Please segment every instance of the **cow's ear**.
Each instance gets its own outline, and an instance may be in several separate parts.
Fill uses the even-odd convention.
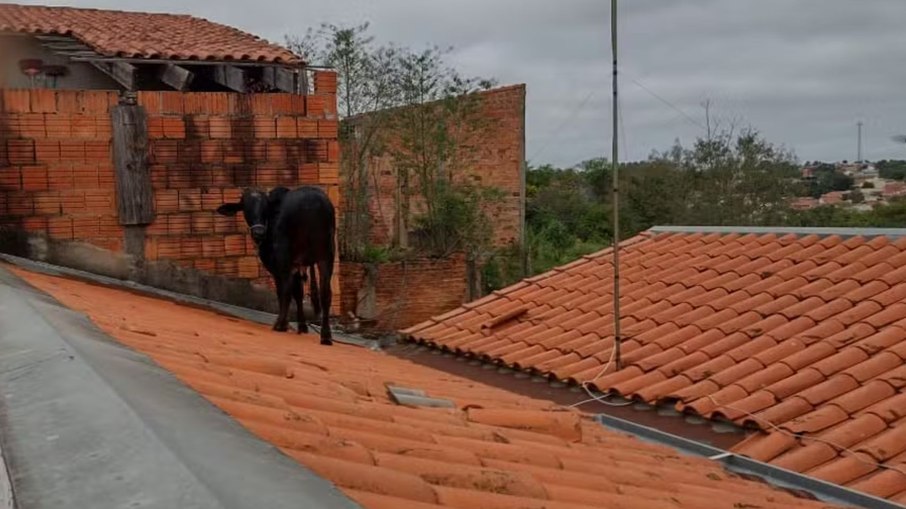
[[[233,216],[243,209],[241,203],[228,203],[220,206],[216,211],[219,214],[226,216]]]

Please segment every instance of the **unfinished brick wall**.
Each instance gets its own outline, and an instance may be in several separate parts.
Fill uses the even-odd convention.
[[[494,217],[495,245],[501,247],[521,241],[521,215],[523,200],[521,187],[524,155],[524,112],[526,89],[524,85],[516,85],[491,90],[480,93],[480,116],[487,122],[481,143],[476,147],[471,159],[468,163],[472,171],[464,177],[486,186],[497,188],[503,192],[504,198],[489,211]],[[369,169],[373,191],[369,198],[369,209],[372,219],[371,232],[371,242],[376,245],[389,245],[393,242],[395,218],[398,211],[398,184],[391,157],[379,156],[369,160]]]
[[[142,229],[143,243],[137,256],[144,263],[165,262],[190,271],[196,286],[207,286],[195,273],[229,279],[245,280],[262,289],[272,288],[272,280],[260,264],[241,214],[228,219],[213,212],[221,203],[238,200],[243,187],[318,185],[325,189],[335,206],[340,202],[336,104],[336,74],[318,71],[315,75],[313,95],[153,92],[139,92],[137,99],[147,114],[148,156],[154,198],[155,220]],[[115,173],[112,161],[110,109],[120,101],[116,92],[33,90],[2,90],[0,117],[0,225],[32,235],[44,235],[55,241],[82,241],[109,252],[123,253],[125,240],[124,229],[119,225],[115,197]],[[339,264],[333,281],[335,313],[340,310]]]
[[[462,255],[449,258],[419,258],[398,262],[375,264],[341,262],[341,281],[343,285],[342,304],[344,311],[348,310],[364,321],[363,325],[370,329],[386,331],[403,329],[455,308],[461,304],[466,293],[466,263]]]
[[[62,92],[47,90],[0,90],[0,210],[0,227],[19,229],[65,241],[78,240],[112,251],[122,250],[123,231],[118,222],[115,203],[113,169],[110,156],[111,125],[107,110],[118,101],[117,93],[104,91]]]

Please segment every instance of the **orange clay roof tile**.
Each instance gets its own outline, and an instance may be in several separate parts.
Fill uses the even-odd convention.
[[[879,422],[896,429],[906,413],[906,322],[906,237],[737,233],[646,233],[626,243],[621,255],[625,370],[616,373],[607,363],[612,343],[612,273],[610,249],[592,255],[531,280],[555,292],[561,315],[574,311],[567,322],[552,315],[521,317],[515,321],[532,320],[533,330],[553,329],[571,341],[542,343],[543,351],[522,366],[565,380],[587,381],[602,391],[612,390],[653,403],[665,399],[680,400],[683,410],[717,414],[762,429],[768,440],[781,440],[773,425],[797,426],[789,421],[821,417],[821,425],[798,425],[803,436],[783,439],[783,450],[771,445],[766,460],[774,460],[787,451],[791,466],[835,472],[834,461],[849,461],[849,453],[812,445],[808,437],[846,431],[846,425],[874,426]],[[876,465],[861,476],[840,482],[870,488],[877,483],[898,482],[896,475],[869,481],[883,466]],[[411,334],[412,340],[444,345],[445,335],[422,332]],[[768,442],[751,439],[736,448],[745,455]],[[564,281],[582,281],[593,273],[597,284],[564,286]],[[458,345],[462,352],[477,352],[467,341]],[[906,483],[886,490],[906,493]],[[543,294],[535,305],[550,305]],[[493,334],[506,338],[506,329]]]
[[[315,337],[273,333],[264,327],[121,291],[14,269],[17,273],[73,309],[84,312],[109,334],[153,359],[245,426],[248,430],[338,486],[368,509],[457,507],[579,509],[605,506],[618,508],[725,507],[828,507],[722,471],[717,464],[606,430],[584,414],[419,365],[405,358],[347,345],[319,346]],[[458,407],[451,409],[406,407],[391,403],[385,384],[424,389],[433,397],[452,399]],[[577,364],[601,368],[601,360],[584,359]],[[633,366],[619,375],[636,370],[638,379],[652,379]],[[896,438],[881,436],[876,447]],[[130,304],[143,312],[130,312]]]
[[[101,55],[111,57],[150,59],[268,62],[286,64],[300,64],[302,60],[287,49],[270,43],[258,37],[231,27],[187,15],[134,12],[63,7],[31,6],[12,4],[0,4],[0,32],[15,32],[39,35],[52,35],[71,36]]]

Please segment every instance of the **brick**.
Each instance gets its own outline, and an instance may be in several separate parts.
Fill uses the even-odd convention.
[[[35,140],[35,158],[37,162],[56,162],[61,160],[60,141],[50,140]]]
[[[240,215],[231,217],[214,214],[214,232],[219,234],[232,233],[239,231],[238,222],[240,219]]]
[[[340,160],[340,149],[339,144],[336,140],[332,140],[327,143],[328,154],[327,152],[327,162],[338,163]]]
[[[276,136],[279,138],[294,138],[297,136],[296,119],[293,117],[285,116],[277,117],[276,124]]]
[[[56,216],[48,218],[48,234],[53,238],[65,240],[71,240],[73,236],[72,218],[65,216]]]
[[[297,124],[298,136],[304,138],[318,138],[318,120],[311,118],[297,118]]]
[[[217,266],[216,269],[217,273],[221,275],[230,277],[234,277],[238,276],[238,263],[236,258],[221,258],[216,261]]]
[[[70,190],[76,188],[74,179],[72,166],[67,163],[53,163],[47,167],[48,183],[48,188],[51,190]]]
[[[0,190],[7,191],[16,191],[21,190],[22,186],[21,171],[18,167],[0,167]]]
[[[201,207],[201,193],[199,189],[183,189],[179,191],[179,210],[184,212],[187,211],[198,211]]]
[[[98,165],[98,189],[108,189],[113,191],[115,186],[115,177],[113,167],[104,165]]]
[[[148,115],[159,115],[162,111],[162,105],[161,92],[155,91],[141,91],[137,93],[138,104],[144,108]]]
[[[306,97],[307,110],[306,112],[308,117],[319,118],[325,118],[327,111],[327,101],[330,96],[320,95],[310,95]]]
[[[207,112],[213,115],[227,115],[234,112],[231,108],[230,96],[233,94],[223,92],[205,93],[209,100],[207,106],[208,107]]]
[[[97,134],[95,138],[99,139],[112,140],[112,125],[108,117],[95,117],[96,126],[95,124]]]
[[[241,256],[246,254],[245,236],[240,234],[224,235],[224,254],[227,256]]]
[[[33,196],[31,193],[19,192],[6,192],[7,200],[7,205],[8,213],[15,216],[30,216],[35,213]]]
[[[223,199],[224,203],[238,203],[241,198],[242,194],[242,190],[238,188],[228,188],[222,189]]]
[[[115,196],[110,193],[103,190],[93,189],[84,191],[85,201],[85,210],[88,213],[103,214],[110,214],[116,212]]]
[[[46,137],[46,128],[44,115],[40,113],[24,113],[19,116],[18,128],[18,132],[21,137],[34,139]]]
[[[327,189],[327,193],[329,198],[331,202],[336,208],[340,208],[340,191],[339,186],[329,186]]]
[[[287,153],[285,144],[281,142],[273,141],[275,142],[267,142],[267,151],[266,160],[270,162],[283,162],[287,160]]]
[[[192,115],[186,117],[185,126],[186,138],[193,138],[206,139],[210,138],[210,118],[206,115]]]
[[[10,164],[17,165],[35,164],[36,158],[34,140],[27,140],[13,139],[7,141],[6,145],[7,149],[7,157]]]
[[[151,116],[146,119],[146,124],[149,140],[156,140],[164,138],[164,121],[163,117],[157,116]]]
[[[56,99],[55,90],[51,89],[32,89],[30,92],[30,111],[37,113],[52,112],[56,112]]]
[[[46,132],[46,137],[54,139],[59,139],[70,138],[72,135],[72,125],[73,115],[55,114],[53,115],[49,114],[45,116],[44,121]]]
[[[72,219],[73,229],[73,237],[76,239],[94,239],[100,237],[100,222],[98,216],[85,216],[81,217],[75,217]]]
[[[291,113],[295,115],[306,115],[306,96],[296,94],[292,94],[290,98],[291,102]]]
[[[317,136],[320,138],[325,138],[336,139],[338,136],[338,120],[317,120]]]
[[[183,164],[198,163],[202,162],[202,142],[197,140],[190,141],[178,142],[178,161]]]
[[[174,190],[162,190],[154,193],[155,197],[155,211],[160,214],[179,211],[179,198],[178,191]]]
[[[279,184],[278,172],[278,168],[274,167],[258,167],[255,172],[255,185],[260,186],[274,186]]]
[[[186,125],[182,118],[168,117],[163,117],[163,125],[164,137],[168,139],[184,139],[186,136]]]
[[[273,112],[271,94],[253,94],[251,97],[251,112],[255,115],[273,115]]]
[[[31,232],[45,232],[48,230],[48,226],[49,222],[47,217],[27,217],[22,220],[22,226],[26,231]]]
[[[49,189],[49,185],[47,168],[43,166],[32,166],[23,168],[21,172],[22,176],[22,189],[25,191],[43,191]]]
[[[271,101],[271,105],[272,113],[276,115],[285,115],[292,114],[292,110],[293,106],[291,98],[292,94],[286,93],[272,93],[268,94]]]
[[[81,111],[79,96],[79,92],[74,90],[57,90],[55,95],[56,99],[56,106],[55,111],[59,113],[76,113]]]
[[[152,189],[166,189],[168,186],[168,171],[166,165],[152,165],[148,167],[151,177]]]
[[[178,151],[178,142],[171,140],[158,140],[151,143],[150,152],[150,159],[153,164],[161,164],[174,163],[179,160]]]
[[[174,259],[180,257],[181,244],[179,238],[175,237],[171,238],[158,238],[155,242],[156,259]],[[146,256],[149,254],[146,250]]]
[[[210,189],[206,190],[203,190],[201,195],[202,205],[202,210],[207,211],[215,211],[223,202],[223,193],[221,189]]]
[[[109,215],[103,215],[99,217],[100,227],[100,235],[103,237],[122,237],[124,233],[123,227],[119,223],[117,216]]]
[[[277,179],[279,185],[291,186],[295,186],[297,183],[297,172],[293,167],[289,166],[284,166],[277,169],[278,174]]]
[[[145,228],[145,232],[146,236],[163,236],[168,234],[168,215],[161,214],[156,216],[155,220]]]
[[[86,160],[85,141],[62,140],[60,142],[60,148],[61,154],[60,159],[63,161],[84,162]]]
[[[15,113],[26,113],[30,112],[30,99],[28,90],[18,89],[0,89],[0,107],[2,107],[4,112]]]
[[[161,113],[166,114],[176,114],[180,115],[184,114],[184,107],[183,102],[185,93],[177,92],[171,92],[161,92]]]
[[[276,119],[273,117],[269,117],[255,116],[253,122],[253,126],[254,136],[257,138],[262,138],[267,139],[276,137]]]
[[[84,144],[85,156],[85,160],[89,162],[94,161],[103,161],[112,160],[112,156],[109,142],[105,141],[86,141]]]
[[[209,234],[214,231],[214,212],[206,211],[196,212],[191,214],[191,229],[192,233]]]
[[[112,104],[117,104],[117,96],[115,92],[111,93],[105,91],[90,91],[86,90],[79,93],[80,112],[90,114],[107,114],[111,105],[111,95],[112,93]]]
[[[314,86],[315,94],[336,94],[337,88],[337,74],[333,71],[315,71],[314,76]]]
[[[167,222],[168,226],[167,231],[169,235],[180,235],[192,233],[192,215],[189,213],[179,213],[177,214],[169,214],[167,217]]]
[[[328,140],[313,139],[315,140],[307,140],[305,148],[306,151],[305,156],[305,161],[310,162],[327,162],[328,158]]]
[[[190,236],[184,236],[180,238],[180,258],[190,258],[192,259],[200,257],[202,253],[202,242],[200,237]]]
[[[71,163],[72,185],[76,189],[96,189],[100,187],[99,174],[98,165],[89,163]],[[69,163],[62,163],[60,167],[66,167]]]
[[[223,161],[228,164],[237,164],[245,161],[245,146],[244,142],[234,141],[224,141],[224,154]]]
[[[216,261],[212,259],[198,259],[193,261],[193,267],[197,270],[207,272],[214,272],[216,269]]]
[[[298,179],[300,184],[314,184],[319,182],[319,167],[318,163],[303,163],[298,170]]]
[[[205,236],[202,240],[202,256],[209,258],[219,258],[223,256],[225,252],[224,247],[224,238],[221,236]]]
[[[85,191],[79,190],[60,191],[60,201],[62,209],[62,213],[69,215],[86,213]]]
[[[229,139],[232,135],[232,127],[230,117],[218,116],[211,117],[209,122],[210,136],[213,139]]]
[[[211,168],[211,186],[222,187],[232,185],[233,181],[233,174],[231,169],[224,166],[216,165]]]
[[[238,259],[237,268],[239,277],[251,279],[259,277],[259,258],[252,256],[246,256]]]
[[[255,140],[245,145],[246,152],[244,157],[244,161],[249,163],[265,161],[267,157],[267,150],[268,142],[261,140]]]
[[[72,137],[76,138],[91,139],[97,137],[97,127],[98,123],[94,116],[80,115],[75,115],[71,117],[71,129]]]
[[[335,163],[323,163],[319,165],[318,174],[318,182],[321,184],[339,184],[339,164]]]
[[[223,145],[222,141],[214,140],[201,141],[200,151],[201,149],[201,161],[205,163],[216,163],[223,162],[224,156]]]

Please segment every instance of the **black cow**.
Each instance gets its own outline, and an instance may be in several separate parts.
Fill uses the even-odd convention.
[[[335,255],[335,233],[336,227],[335,210],[327,196],[320,188],[304,186],[293,190],[283,187],[274,188],[268,193],[252,189],[244,190],[239,203],[225,203],[216,210],[219,214],[230,216],[242,211],[262,263],[275,279],[279,304],[279,314],[272,329],[285,332],[288,328],[288,313],[291,298],[296,301],[300,334],[308,331],[303,308],[303,284],[306,279],[306,267],[310,278],[312,305],[316,315],[321,314],[321,343],[327,345],[332,344],[329,316],[332,295],[330,282],[332,277]],[[315,265],[317,265],[320,282],[316,278]]]

